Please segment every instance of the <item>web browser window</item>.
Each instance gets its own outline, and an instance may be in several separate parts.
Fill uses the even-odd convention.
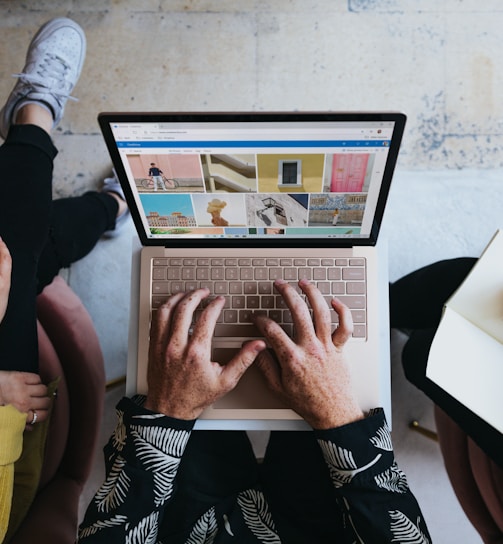
[[[329,122],[292,123],[286,122],[224,122],[206,123],[134,122],[112,123],[110,127],[147,236],[151,239],[196,238],[250,238],[255,239],[275,237],[314,238],[367,238],[371,231],[386,166],[395,123],[391,121],[365,122]]]

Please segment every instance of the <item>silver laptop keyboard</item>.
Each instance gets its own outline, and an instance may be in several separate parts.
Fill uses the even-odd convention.
[[[280,324],[289,335],[293,335],[293,325],[291,313],[273,287],[274,279],[283,279],[293,284],[299,293],[298,280],[305,278],[314,283],[325,297],[329,306],[334,295],[351,309],[354,323],[353,337],[366,339],[366,258],[265,258],[257,257],[243,258],[206,258],[153,258],[152,263],[152,311],[156,310],[170,295],[206,287],[212,293],[205,301],[205,305],[216,295],[224,295],[226,302],[215,329],[215,336],[248,337],[261,336],[251,321],[253,313],[264,313]],[[332,327],[337,327],[337,314],[332,310]]]

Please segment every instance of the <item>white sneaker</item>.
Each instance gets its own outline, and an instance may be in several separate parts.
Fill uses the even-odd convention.
[[[70,95],[80,75],[86,52],[86,40],[85,35],[81,27],[71,19],[63,18],[56,18],[45,23],[39,30],[30,43],[26,58],[26,63],[22,73],[12,75],[19,78],[6,103],[0,113],[0,135],[5,139],[19,109],[27,103],[41,103],[52,112],[55,127],[62,118],[65,105],[68,99],[77,100]]]

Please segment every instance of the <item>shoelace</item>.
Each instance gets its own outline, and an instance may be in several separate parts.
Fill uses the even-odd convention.
[[[17,77],[23,82],[29,85],[35,85],[47,89],[47,92],[61,98],[64,98],[75,101],[79,100],[75,97],[71,96],[66,90],[62,89],[66,74],[69,69],[63,60],[55,55],[47,54],[39,65],[34,74],[29,74],[23,73],[13,74],[12,77]],[[47,84],[48,79],[56,83],[52,86]],[[58,83],[60,88],[55,87]],[[35,92],[38,90],[34,88]]]

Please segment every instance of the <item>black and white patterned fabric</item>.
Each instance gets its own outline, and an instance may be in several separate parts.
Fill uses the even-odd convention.
[[[317,541],[295,536],[295,531],[280,530],[263,489],[259,486],[243,490],[213,506],[196,519],[186,534],[172,535],[162,522],[176,493],[176,477],[194,422],[181,421],[147,411],[141,407],[141,398],[125,399],[117,405],[118,425],[105,449],[106,478],[90,504],[79,530],[78,541],[83,544],[99,543],[156,544],[290,544],[301,542],[313,544]],[[430,544],[431,540],[420,509],[408,486],[406,478],[395,462],[389,430],[382,409],[376,409],[363,420],[332,430],[314,432],[326,463],[338,506],[331,514],[340,533],[330,542],[346,544],[410,543]]]

